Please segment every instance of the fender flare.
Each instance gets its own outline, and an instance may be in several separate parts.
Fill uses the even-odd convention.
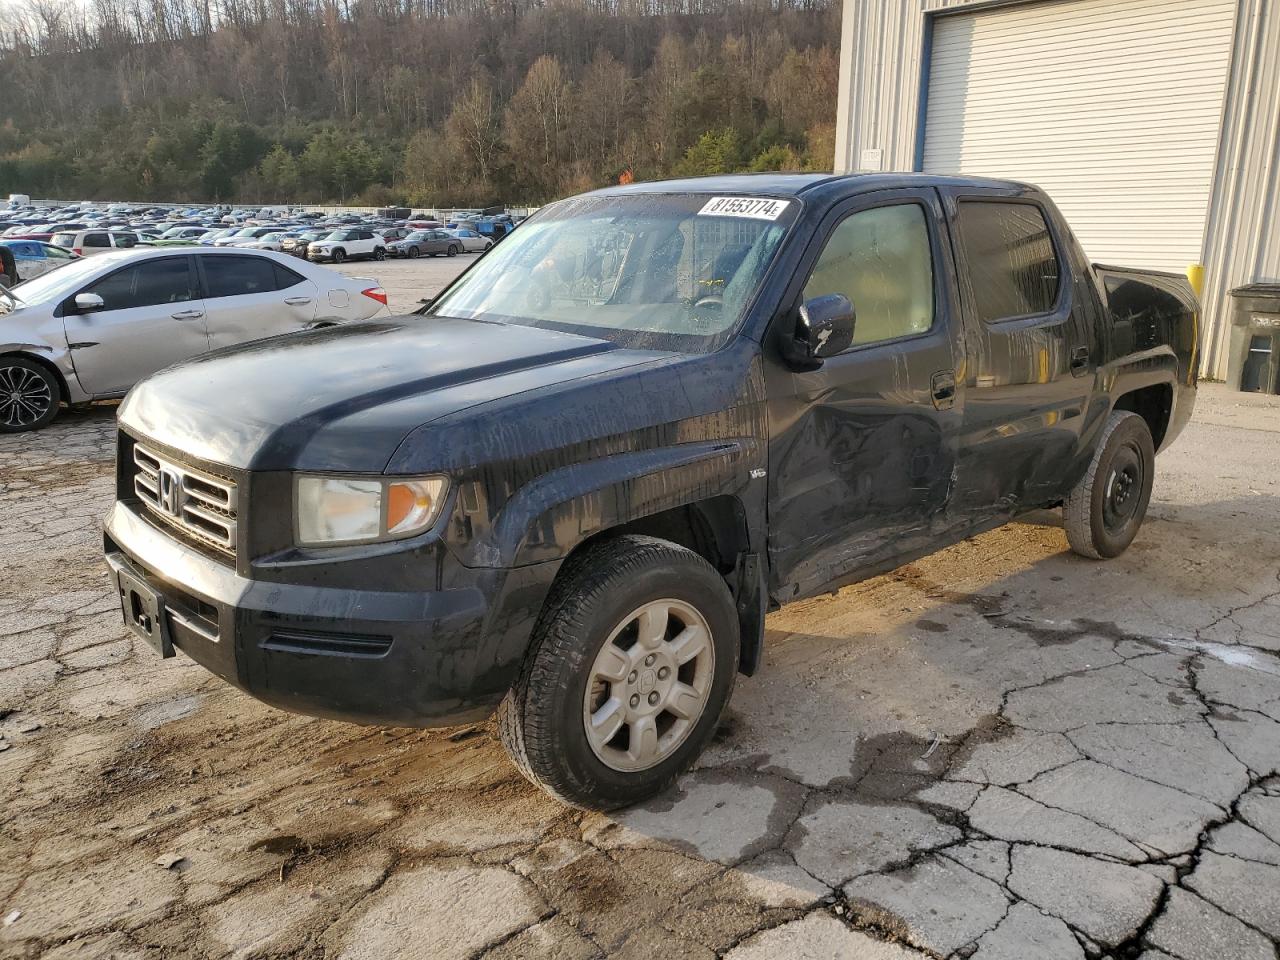
[[[757,442],[749,439],[724,439],[685,443],[668,447],[624,453],[585,461],[549,471],[521,487],[503,506],[489,529],[476,539],[465,563],[469,566],[514,567],[562,559],[588,538],[631,521],[720,495],[737,495],[746,481],[750,463],[760,455]]]

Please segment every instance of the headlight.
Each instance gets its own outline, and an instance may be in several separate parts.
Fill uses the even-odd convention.
[[[448,479],[442,476],[415,478],[346,478],[301,475],[297,478],[295,503],[297,542],[306,546],[377,542],[411,536],[429,529],[439,516],[448,488]]]

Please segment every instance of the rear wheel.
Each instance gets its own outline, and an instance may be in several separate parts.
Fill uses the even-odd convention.
[[[17,356],[0,357],[0,433],[22,432],[39,429],[51,422],[57,415],[61,398],[61,388],[55,376],[39,363]]]
[[[454,245],[450,245],[448,248],[447,255],[452,258],[458,254],[458,248]]]
[[[524,776],[566,803],[589,809],[609,809],[641,800],[666,788],[697,758],[712,735],[733,688],[738,662],[739,632],[733,600],[721,576],[700,556],[671,542],[640,536],[622,536],[590,546],[569,561],[557,579],[534,633],[532,647],[522,675],[499,708],[499,728],[504,745]]]
[[[1137,414],[1126,411],[1114,411],[1107,421],[1089,469],[1064,502],[1063,509],[1065,528],[1070,546],[1076,553],[1095,559],[1115,558],[1125,551],[1140,529],[1149,503],[1154,477],[1154,443],[1147,423]]]

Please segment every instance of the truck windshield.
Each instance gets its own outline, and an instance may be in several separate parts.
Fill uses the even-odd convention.
[[[701,352],[714,349],[743,317],[799,207],[796,202],[780,199],[657,194],[575,198],[546,207],[491,251],[434,303],[428,314],[552,328],[607,339],[631,348]]]

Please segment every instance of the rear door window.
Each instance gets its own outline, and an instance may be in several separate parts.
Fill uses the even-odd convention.
[[[104,233],[90,233],[85,235],[82,246],[92,248],[102,248],[109,247],[110,243],[108,235]]]
[[[243,256],[202,256],[201,260],[204,268],[207,289],[206,298],[218,298],[262,294],[279,289],[275,263],[267,258]]]
[[[959,203],[958,230],[975,312],[981,320],[988,323],[1050,313],[1057,301],[1060,282],[1060,268],[1053,241],[1044,213],[1039,206],[1029,203],[964,200]]]

